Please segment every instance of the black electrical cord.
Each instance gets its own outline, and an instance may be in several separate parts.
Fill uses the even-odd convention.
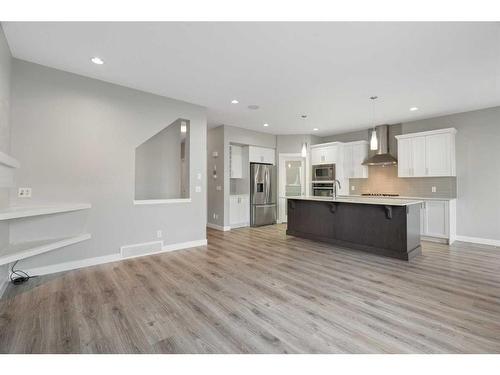
[[[25,272],[21,270],[17,269],[15,269],[15,267],[19,261],[18,259],[11,267],[10,280],[13,285],[19,285],[24,283],[28,281],[28,280],[38,276],[31,276],[29,275]]]

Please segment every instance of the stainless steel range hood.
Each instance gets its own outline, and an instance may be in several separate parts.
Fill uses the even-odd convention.
[[[397,165],[397,159],[392,156],[389,152],[389,144],[388,125],[381,125],[376,127],[375,127],[378,143],[378,148],[375,155],[369,158],[361,164],[371,166],[374,165]]]

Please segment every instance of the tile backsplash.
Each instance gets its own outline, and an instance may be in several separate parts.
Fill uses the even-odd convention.
[[[408,178],[399,178],[397,175],[397,166],[369,166],[369,178],[350,178],[350,195],[356,195],[366,193],[389,193],[398,194],[402,196],[428,197],[443,198],[456,198],[457,191],[456,186],[456,177],[430,177]],[[435,192],[431,191],[435,186]]]

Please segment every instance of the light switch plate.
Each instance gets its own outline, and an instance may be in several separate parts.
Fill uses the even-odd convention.
[[[222,189],[222,187],[223,186],[220,185],[216,186],[216,190],[219,191],[223,190]]]
[[[201,173],[197,173],[197,179],[200,180],[202,179],[202,174]]]
[[[18,197],[21,198],[31,198],[32,194],[32,189],[27,187],[23,187],[18,189]]]
[[[200,191],[201,193],[201,186],[196,186],[195,188],[195,192],[199,193]]]
[[[436,186],[432,186],[431,191],[431,192],[435,193],[437,191]]]
[[[351,186],[351,191],[355,191],[355,186]]]

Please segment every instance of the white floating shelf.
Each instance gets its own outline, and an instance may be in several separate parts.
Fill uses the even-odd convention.
[[[20,166],[20,164],[17,160],[10,156],[0,151],[0,165],[2,165],[11,168],[19,168]]]
[[[6,247],[0,249],[0,265],[11,263],[23,259],[44,253],[67,246],[81,242],[90,239],[91,235],[87,233],[77,236],[46,240],[39,240],[7,245]]]
[[[86,203],[76,203],[74,204],[52,204],[32,206],[13,206],[0,209],[0,221],[6,220],[52,214],[75,211],[87,209],[91,209],[91,205]]]

